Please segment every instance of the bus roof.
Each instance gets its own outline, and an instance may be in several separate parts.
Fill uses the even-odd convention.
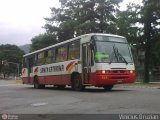
[[[112,37],[116,37],[125,38],[125,37],[117,35],[111,34],[97,33],[89,33],[91,34],[86,34],[70,39],[59,43],[43,48],[38,50],[24,55],[23,57],[29,56],[43,51],[46,50],[50,49],[50,48],[54,47],[67,43],[75,40],[78,39],[89,36],[98,35],[108,36]]]

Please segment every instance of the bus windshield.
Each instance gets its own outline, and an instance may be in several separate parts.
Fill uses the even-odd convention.
[[[110,41],[102,41],[97,40],[93,41],[95,42],[95,61],[99,63],[124,63],[129,64],[127,63],[132,63],[133,61],[129,45],[128,44],[124,42]],[[119,39],[122,41],[122,38]],[[115,39],[118,40],[118,38]],[[126,40],[125,38],[124,40]]]

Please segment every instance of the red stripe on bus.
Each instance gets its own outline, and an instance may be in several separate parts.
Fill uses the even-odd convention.
[[[71,67],[73,63],[74,65],[75,61],[74,61],[70,63],[69,63],[66,68],[67,71],[70,67],[70,65]]]

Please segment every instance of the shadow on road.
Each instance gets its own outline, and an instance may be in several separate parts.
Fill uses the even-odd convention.
[[[94,93],[101,93],[105,92],[109,93],[113,92],[111,93],[117,92],[121,92],[132,91],[134,90],[130,90],[122,88],[115,88],[114,90],[114,88],[110,91],[106,91],[102,88],[92,88],[88,87],[86,88],[82,91],[75,91],[70,88],[71,87],[61,88],[62,89],[55,87],[51,86],[53,87],[49,86],[48,88],[48,86],[42,89],[35,89],[32,87],[26,87],[27,89],[40,90],[48,90],[61,91],[65,91],[76,92],[80,92],[84,93],[82,92],[87,93],[85,92]]]

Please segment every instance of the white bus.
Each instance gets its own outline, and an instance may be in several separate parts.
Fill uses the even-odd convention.
[[[34,85],[34,88],[43,88],[47,85],[52,85],[56,86],[60,88],[65,88],[66,85],[71,87],[75,90],[81,90],[85,88],[85,86],[93,86],[102,87],[106,90],[111,90],[115,84],[132,83],[135,81],[136,77],[135,72],[135,68],[132,56],[131,49],[125,37],[110,34],[90,33],[92,34],[87,34],[79,36],[51,46],[44,48],[28,54],[24,55],[22,73],[22,78],[23,84],[30,84]]]

